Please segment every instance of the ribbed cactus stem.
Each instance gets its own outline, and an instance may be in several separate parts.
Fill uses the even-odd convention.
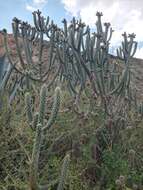
[[[65,183],[67,175],[68,168],[70,160],[70,156],[71,155],[67,154],[64,159],[62,167],[61,172],[60,178],[57,190],[63,190],[64,188]]]
[[[26,111],[27,117],[29,124],[31,124],[33,120],[32,106],[32,104],[31,97],[29,93],[26,93],[25,97]]]
[[[25,79],[26,85],[26,87],[29,91],[30,89],[30,82],[29,75],[28,71],[26,71]]]
[[[43,130],[47,130],[48,129],[53,125],[55,121],[59,110],[60,104],[60,88],[58,87],[55,89],[54,100],[52,111],[49,119],[47,124],[43,129]]]
[[[40,94],[40,99],[39,114],[39,121],[37,121],[43,125],[44,118],[46,105],[47,90],[47,88],[45,84],[44,84],[41,89]]]
[[[38,122],[39,112],[36,112],[34,115],[33,120],[33,124],[32,125],[33,129],[36,129]]]
[[[2,80],[2,82],[0,84],[0,91],[3,91],[6,87],[7,84],[9,80],[13,70],[13,66],[11,65],[9,65],[8,69]]]
[[[38,123],[36,131],[35,140],[33,148],[32,157],[30,168],[30,189],[33,190],[37,190],[39,189],[38,182],[38,164],[40,152],[41,145],[42,129],[41,131],[42,126],[43,125],[39,124]]]
[[[41,133],[42,129],[41,131],[42,126],[43,125],[39,124],[37,126],[35,138],[34,147],[33,146],[32,160],[34,163],[34,168],[36,168],[37,170],[38,164],[39,156],[41,144],[41,140],[42,132]]]

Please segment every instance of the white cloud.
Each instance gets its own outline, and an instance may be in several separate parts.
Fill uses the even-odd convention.
[[[26,10],[27,10],[32,12],[38,9],[41,9],[46,5],[47,1],[48,0],[32,0],[32,2],[31,3],[27,3],[26,6]]]
[[[81,17],[84,22],[92,27],[96,26],[95,25],[96,19],[96,12],[98,11],[102,11],[104,16],[102,17],[103,22],[110,22],[112,26],[115,31],[113,34],[112,40],[111,42],[113,46],[119,44],[122,38],[121,35],[123,32],[132,33],[134,32],[136,35],[136,39],[138,42],[143,41],[143,14],[142,9],[143,5],[143,1],[139,0],[109,0],[111,1],[103,0],[73,0],[61,0],[68,14],[72,15],[73,16],[77,16]],[[143,59],[142,49],[138,49],[138,53],[136,53],[136,57],[141,56]]]
[[[31,11],[32,12],[36,10],[36,8],[28,4],[26,4],[26,10]]]
[[[38,4],[45,4],[46,2],[46,0],[33,0],[33,3]]]

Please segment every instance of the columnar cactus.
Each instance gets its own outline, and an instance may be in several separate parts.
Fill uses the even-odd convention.
[[[36,112],[33,117],[31,100],[30,95],[29,93],[26,93],[25,97],[26,109],[28,121],[29,125],[32,126],[33,129],[36,130],[35,138],[33,148],[32,156],[30,164],[30,189],[33,190],[41,190],[44,188],[38,184],[38,166],[40,151],[42,140],[46,131],[53,125],[55,121],[59,110],[60,104],[60,89],[58,86],[55,90],[53,106],[51,114],[47,124],[45,124],[44,120],[45,116],[46,106],[47,90],[47,86],[44,84],[41,89],[40,93],[40,97],[39,112]],[[59,183],[58,189],[61,190],[64,188],[64,179],[67,172],[67,169],[69,161],[69,155],[67,155],[64,160],[63,166],[62,168],[61,177]]]
[[[28,77],[28,82],[30,82],[30,80],[45,83],[47,80],[51,71],[55,65],[56,59],[57,59],[55,55],[55,31],[57,30],[57,26],[52,22],[54,21],[49,22],[49,17],[47,17],[46,22],[44,17],[42,16],[40,11],[38,10],[33,12],[33,18],[35,26],[35,27],[29,26],[31,25],[26,22],[24,22],[16,18],[14,18],[12,24],[13,36],[15,41],[17,57],[16,61],[20,64],[15,64],[15,63],[11,57],[8,47],[7,38],[7,31],[3,29],[4,43],[6,54],[7,56],[10,64],[13,65],[15,71],[26,78],[26,82]],[[44,39],[44,35],[48,36],[50,48],[49,60],[50,58],[50,63],[48,62],[47,64],[43,64],[44,48],[45,44]],[[39,51],[38,54],[38,61],[35,61],[35,59],[33,59],[35,49],[35,45],[33,45],[36,41],[36,47],[37,45]],[[23,56],[23,52],[24,54],[26,56]]]

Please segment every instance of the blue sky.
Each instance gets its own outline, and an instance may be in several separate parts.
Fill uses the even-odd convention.
[[[63,17],[69,17],[66,13],[66,12],[63,5],[60,0],[56,0],[40,1],[44,3],[35,3],[34,5],[33,1],[29,0],[0,0],[0,29],[5,28],[10,32],[11,30],[11,22],[13,17],[16,17],[22,20],[25,20],[29,22],[30,23],[32,23],[32,16],[31,12],[33,7],[33,10],[37,8],[42,9],[42,13],[46,16],[50,16],[50,18],[54,20],[54,22],[60,24]],[[28,6],[30,7],[28,10]]]
[[[41,10],[44,16],[50,16],[50,18],[54,20],[55,23],[61,25],[61,21],[64,17],[69,20],[74,16],[82,18],[82,20],[93,28],[95,27],[96,17],[96,11],[102,11],[104,15],[103,18],[103,22],[110,22],[113,27],[115,31],[112,38],[112,46],[115,47],[119,45],[122,39],[121,34],[125,31],[128,33],[136,33],[136,39],[139,43],[138,49],[136,54],[136,58],[137,57],[143,58],[143,0],[109,0],[111,1],[105,0],[0,0],[0,30],[6,28],[11,33],[11,22],[13,17],[16,17],[24,21],[27,21],[32,24],[32,11],[39,9]]]

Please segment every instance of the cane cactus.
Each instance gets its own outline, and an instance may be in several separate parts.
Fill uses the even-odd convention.
[[[39,184],[38,167],[40,151],[42,142],[45,132],[49,130],[51,128],[55,121],[59,110],[60,104],[60,89],[58,86],[55,90],[53,106],[50,117],[46,125],[44,120],[45,118],[46,107],[47,91],[47,86],[44,84],[41,88],[40,95],[39,112],[36,112],[34,115],[32,110],[33,110],[31,98],[30,93],[26,93],[25,97],[26,109],[27,117],[29,125],[34,130],[36,130],[35,138],[33,147],[32,156],[30,164],[30,189],[33,190],[42,190],[48,188],[48,185],[44,186],[40,186]],[[65,178],[67,171],[69,160],[69,155],[67,155],[64,160],[63,166],[62,168],[61,175],[59,183],[58,190],[62,190],[64,188],[64,184]]]
[[[33,12],[34,27],[31,26],[31,25],[16,18],[14,18],[12,23],[13,37],[15,42],[16,48],[17,58],[16,56],[16,61],[14,62],[10,54],[8,46],[8,40],[7,31],[3,29],[4,43],[7,57],[9,62],[11,66],[13,66],[15,71],[21,75],[24,76],[26,84],[26,88],[28,88],[29,89],[31,85],[31,81],[33,81],[45,83],[49,78],[49,75],[54,71],[52,70],[57,71],[54,77],[54,82],[55,80],[55,76],[57,77],[57,72],[59,72],[59,69],[55,70],[55,64],[57,60],[56,56],[55,55],[55,38],[56,40],[55,31],[57,30],[57,26],[52,22],[54,21],[49,22],[49,17],[47,17],[46,22],[44,17],[42,16],[40,11],[39,10]],[[49,62],[47,64],[43,63],[44,59],[44,49],[47,44],[45,43],[44,38],[45,34],[48,37],[49,41],[48,46],[50,46]],[[38,56],[37,54],[38,59],[34,60],[35,52],[35,43],[38,50]]]

